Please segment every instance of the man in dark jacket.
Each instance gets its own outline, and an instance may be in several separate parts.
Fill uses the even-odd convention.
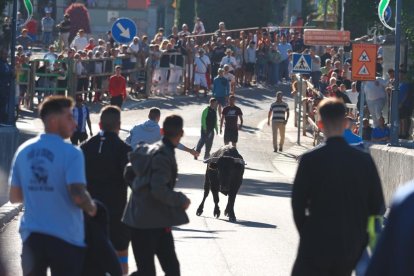
[[[201,136],[198,142],[196,149],[197,152],[200,153],[203,146],[206,145],[204,159],[208,159],[210,157],[210,153],[212,146],[214,138],[214,131],[218,132],[217,119],[217,101],[214,97],[209,100],[209,106],[204,109],[202,113],[201,124]],[[196,155],[194,158],[197,159]]]
[[[350,275],[367,244],[367,224],[369,216],[381,214],[384,205],[384,201],[381,184],[375,164],[369,155],[348,145],[342,136],[346,122],[345,116],[346,110],[344,104],[337,99],[328,99],[321,102],[319,109],[324,131],[327,141],[325,145],[303,155],[294,181],[292,195],[292,203],[294,220],[300,236],[300,242],[296,261],[293,268],[292,275],[296,276],[303,275],[321,276],[326,275],[346,276]]]
[[[175,147],[179,144],[180,140],[183,135],[183,122],[182,118],[176,115],[171,115],[166,118],[163,124],[164,136],[161,142],[156,144],[157,150],[152,155],[149,168],[144,175],[137,176],[132,184],[133,192],[130,197],[123,219],[123,222],[130,226],[131,232],[131,240],[134,254],[138,269],[138,275],[155,276],[155,272],[154,255],[156,254],[166,275],[176,276],[180,275],[179,263],[175,252],[173,237],[171,231],[171,227],[188,223],[188,218],[185,212],[191,202],[183,193],[174,191],[177,174],[177,165],[175,157]],[[134,168],[134,171],[141,169],[143,164],[138,164],[138,168]],[[135,167],[133,161],[131,166]],[[130,155],[130,159],[135,152]],[[141,181],[140,185],[136,184]]]
[[[127,185],[123,178],[124,167],[128,162],[128,158],[127,154],[131,151],[131,147],[121,140],[118,135],[120,128],[120,109],[116,106],[107,106],[102,110],[99,123],[101,130],[98,135],[94,136],[88,141],[81,146],[85,159],[87,183],[87,187],[92,197],[102,202],[108,210],[109,214],[109,219],[110,239],[118,255],[124,274],[128,274],[128,249],[130,238],[129,228],[121,222],[122,215],[127,201]]]

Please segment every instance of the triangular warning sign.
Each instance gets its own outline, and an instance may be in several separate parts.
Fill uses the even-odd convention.
[[[370,74],[366,66],[365,67],[365,63],[360,69],[358,72],[358,75],[370,75]]]
[[[301,56],[297,62],[294,66],[293,70],[300,70],[307,71],[311,72],[311,69],[308,63],[302,54]]]
[[[364,50],[361,54],[358,60],[358,61],[363,62],[370,62],[370,59],[366,51]]]

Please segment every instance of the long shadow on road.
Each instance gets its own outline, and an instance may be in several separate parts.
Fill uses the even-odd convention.
[[[282,197],[290,197],[291,195],[292,184],[284,182],[268,181],[248,178],[244,178],[242,185],[239,191],[238,195],[253,196],[261,196],[259,195]],[[179,180],[177,183],[177,188],[196,189],[200,189],[200,198],[203,194],[204,184],[204,175],[198,174],[179,174]],[[224,196],[220,194],[221,198]]]

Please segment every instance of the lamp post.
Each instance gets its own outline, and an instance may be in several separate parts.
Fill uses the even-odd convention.
[[[11,35],[11,44],[10,48],[11,62],[11,67],[13,71],[14,71],[16,67],[15,66],[16,61],[15,58],[16,38],[17,26],[17,1],[19,0],[13,0],[12,18]],[[13,126],[15,126],[15,104],[16,106],[15,99],[16,88],[15,85],[15,77],[13,76],[11,80],[8,103],[8,113],[7,124]]]
[[[391,145],[395,146],[398,145],[399,124],[398,103],[398,99],[400,80],[400,58],[401,36],[401,17],[402,1],[398,0],[396,2],[396,17],[395,22],[396,20],[395,33],[395,44],[396,48],[395,53],[395,77],[394,88],[392,93],[391,102]]]

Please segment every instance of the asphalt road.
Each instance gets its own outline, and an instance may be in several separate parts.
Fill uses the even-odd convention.
[[[238,98],[236,103],[244,113],[245,124],[239,138],[238,148],[247,163],[242,186],[236,199],[235,210],[238,221],[230,224],[223,216],[217,219],[212,216],[214,206],[211,194],[207,200],[203,213],[199,218],[195,213],[202,198],[205,166],[202,161],[196,161],[187,153],[177,150],[177,157],[179,168],[179,179],[176,187],[182,191],[191,199],[192,203],[188,211],[190,219],[189,224],[174,228],[173,233],[183,275],[213,275],[289,275],[295,256],[298,243],[298,237],[292,218],[290,203],[291,183],[296,170],[295,156],[310,146],[310,138],[302,138],[302,146],[295,146],[297,131],[293,126],[293,115],[288,125],[286,141],[283,153],[273,153],[270,128],[266,123],[268,109],[274,98],[275,91],[260,89],[244,89],[236,91]],[[149,107],[156,106],[162,109],[162,118],[173,113],[183,116],[185,124],[185,135],[182,141],[188,147],[194,147],[199,139],[201,111],[208,103],[208,98],[179,97],[175,98],[152,99],[145,102],[128,102],[122,114],[122,127],[121,136],[126,137],[127,132],[133,125],[146,119]],[[9,269],[10,275],[20,275],[19,258],[21,243],[18,233],[19,217],[4,228],[0,234],[0,244],[7,246],[0,250],[0,255],[6,259],[6,265]],[[41,124],[38,119],[21,119],[17,126],[40,132]],[[223,136],[215,136],[213,150],[223,145]],[[92,113],[94,133],[98,131],[98,113]],[[223,213],[227,198],[221,195],[220,207]],[[132,272],[136,267],[131,250],[130,266]],[[164,275],[158,264],[157,269],[159,275]],[[93,111],[98,112],[100,106],[94,106]],[[287,99],[292,109],[293,105],[291,100]]]

